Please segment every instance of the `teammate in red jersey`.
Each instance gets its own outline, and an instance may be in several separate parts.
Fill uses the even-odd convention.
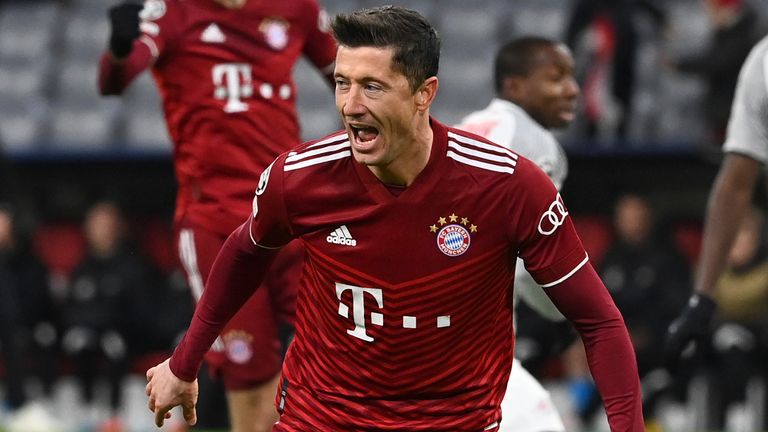
[[[174,218],[181,259],[195,297],[199,298],[215,256],[228,235],[248,216],[257,175],[279,154],[300,143],[291,70],[302,53],[331,80],[337,45],[328,31],[328,19],[315,0],[270,1],[266,0],[146,0],[143,6],[123,3],[109,10],[112,30],[108,51],[102,56],[99,80],[101,94],[120,94],[140,72],[150,67],[162,96],[164,112],[174,147],[174,165],[179,187]],[[262,288],[224,329],[206,358],[213,375],[221,379],[227,391],[232,426],[235,431],[269,431],[277,417],[272,402],[279,375],[282,349],[277,331],[280,320],[293,321],[296,288],[303,253],[298,242],[280,255],[280,263]]]
[[[633,350],[623,320],[589,261],[563,202],[552,182],[534,163],[480,137],[441,124],[428,114],[438,90],[439,37],[429,23],[417,12],[389,6],[337,16],[331,26],[340,45],[335,62],[336,104],[347,129],[279,156],[260,176],[251,217],[231,234],[217,258],[203,296],[185,336],[171,358],[147,371],[149,407],[160,426],[173,406],[181,405],[186,421],[195,424],[196,375],[204,353],[221,328],[253,291],[244,281],[262,279],[280,247],[297,238],[305,244],[307,255],[297,302],[296,336],[288,352],[276,401],[281,415],[275,431],[498,431],[500,407],[511,367],[514,341],[512,322],[512,286],[516,256],[522,256],[529,272],[581,334],[613,431],[643,431],[640,390]]]

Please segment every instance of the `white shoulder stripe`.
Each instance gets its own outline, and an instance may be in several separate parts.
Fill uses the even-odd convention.
[[[490,161],[509,165],[515,168],[517,160],[505,156],[474,150],[470,148],[462,146],[454,142],[450,141],[448,143],[448,147],[466,155],[472,156]]]
[[[577,266],[564,276],[557,280],[540,286],[543,288],[547,288],[561,283],[569,278],[577,271],[581,268],[588,262],[589,258],[588,254]]]
[[[340,144],[329,146],[301,152],[302,153],[291,152],[286,159],[286,164],[296,162],[308,158],[313,157],[319,154],[328,153],[334,152],[342,149],[350,147],[350,142],[346,141]]]
[[[495,146],[473,139],[459,135],[453,132],[448,132],[448,136],[458,142],[478,147],[487,150],[498,153],[503,153],[516,160],[518,159],[518,155],[510,150],[506,148],[499,145]]]
[[[446,156],[453,159],[461,163],[491,171],[512,174],[514,173],[514,168],[507,166],[502,166],[483,162],[472,159],[462,156],[451,150],[447,150]]]
[[[301,162],[289,164],[284,165],[284,171],[291,171],[314,165],[323,163],[351,156],[351,150],[344,150],[339,152],[330,154],[325,156],[312,158]]]

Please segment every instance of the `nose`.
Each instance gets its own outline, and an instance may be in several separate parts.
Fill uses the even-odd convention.
[[[567,80],[565,87],[565,92],[567,96],[572,97],[577,97],[580,93],[580,89],[579,85],[576,81],[575,78],[571,77],[571,78]]]
[[[362,90],[356,86],[352,86],[345,94],[340,97],[344,98],[341,102],[341,111],[344,116],[359,116],[365,114],[366,110],[365,104],[363,102]]]

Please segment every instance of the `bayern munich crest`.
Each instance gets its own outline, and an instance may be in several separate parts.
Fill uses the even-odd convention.
[[[288,45],[289,39],[289,35],[288,31],[289,27],[289,23],[285,20],[281,18],[267,18],[260,24],[259,29],[263,34],[268,45],[274,50],[279,51],[283,49]]]
[[[465,217],[460,217],[452,213],[449,217],[440,217],[437,222],[429,227],[430,231],[437,234],[436,241],[438,249],[444,254],[448,256],[459,256],[465,253],[469,248],[471,244],[471,233],[477,232],[477,226],[470,223],[469,219]]]
[[[237,364],[245,364],[253,357],[252,342],[253,337],[248,333],[241,331],[231,331],[223,336],[225,343],[227,357],[233,362]]]

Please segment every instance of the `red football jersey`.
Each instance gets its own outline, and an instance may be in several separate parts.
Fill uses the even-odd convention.
[[[499,407],[506,385],[513,357],[512,290],[514,259],[519,254],[536,280],[545,287],[560,282],[586,263],[588,259],[557,190],[545,174],[530,161],[477,136],[432,122],[434,140],[429,163],[412,184],[396,197],[366,167],[354,161],[346,132],[303,146],[278,158],[262,176],[254,203],[251,236],[260,246],[278,246],[297,236],[306,245],[307,259],[297,302],[296,335],[285,360],[279,405],[282,415],[276,431],[334,430],[421,431],[494,431],[500,419]]]
[[[141,14],[143,35],[136,44],[146,44],[155,59],[152,72],[160,90],[169,131],[174,144],[175,169],[179,185],[175,220],[185,219],[226,235],[230,233],[248,213],[257,175],[279,154],[299,144],[299,126],[295,109],[295,88],[291,74],[297,60],[303,53],[323,72],[332,71],[337,45],[328,31],[328,19],[315,0],[249,0],[242,9],[227,9],[210,0],[147,0]]]

